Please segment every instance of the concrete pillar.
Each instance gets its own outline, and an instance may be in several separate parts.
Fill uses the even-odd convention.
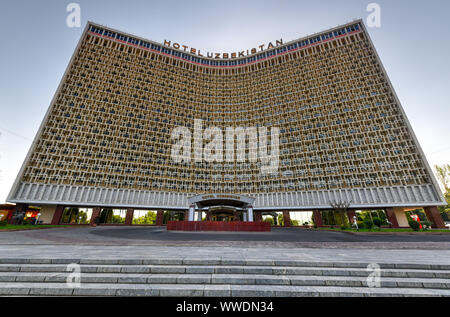
[[[385,210],[388,221],[391,223],[392,228],[399,228],[399,225],[397,219],[395,215],[395,211],[394,208],[386,208]]]
[[[195,205],[191,205],[189,209],[188,216],[188,221],[194,221]]]
[[[319,210],[314,210],[313,213],[314,224],[318,227],[323,227],[323,223],[321,214]]]
[[[65,208],[64,206],[58,205],[55,210],[55,212],[52,219],[51,224],[52,225],[59,225],[61,221],[62,216]]]
[[[283,211],[284,227],[289,227],[291,226],[291,222],[290,215],[289,211]]]
[[[155,223],[156,226],[163,226],[164,215],[164,211],[162,210],[158,210],[157,213]]]
[[[437,207],[425,207],[424,210],[426,215],[428,219],[432,224],[432,228],[446,229],[445,224],[439,211]]]
[[[254,222],[253,206],[248,206],[248,221],[250,222]]]
[[[356,211],[352,210],[348,210],[350,211],[347,211],[347,215],[349,220],[350,226],[354,223],[354,217],[356,217]]]
[[[243,221],[246,222],[248,221],[248,214],[249,213],[245,212],[243,214]]]
[[[93,211],[90,223],[91,226],[95,224],[95,219],[100,216],[101,210],[103,208],[99,207],[95,207],[94,206]]]
[[[129,208],[128,207],[125,219],[125,223],[123,223],[127,226],[131,226],[132,225],[134,210],[135,209]]]

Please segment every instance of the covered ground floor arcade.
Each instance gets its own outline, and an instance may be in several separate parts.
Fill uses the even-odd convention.
[[[361,210],[349,209],[344,212],[338,212],[331,209],[327,210],[321,209],[307,211],[301,210],[263,210],[253,209],[250,201],[245,201],[244,204],[221,201],[218,203],[211,200],[211,204],[205,201],[192,202],[189,209],[147,209],[88,206],[75,206],[53,205],[32,206],[27,204],[17,204],[12,211],[8,213],[8,222],[13,223],[15,220],[14,216],[26,212],[31,209],[40,211],[34,215],[40,224],[65,225],[119,225],[130,226],[135,225],[164,226],[170,221],[209,221],[232,222],[259,222],[266,221],[270,222],[275,226],[282,226],[286,227],[299,226],[332,227],[340,226],[343,222],[350,224],[354,222],[355,218],[359,221],[363,216],[367,217],[380,218],[383,226],[394,228],[409,228],[408,219],[412,214],[418,215],[420,219],[430,221],[432,228],[445,229],[445,224],[437,207],[430,206],[413,208],[399,207],[380,208],[372,210],[367,209]],[[302,214],[302,218],[309,221],[298,221],[298,214]]]

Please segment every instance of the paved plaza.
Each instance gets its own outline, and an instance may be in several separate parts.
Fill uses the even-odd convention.
[[[271,259],[286,259],[316,261],[326,261],[363,262],[450,264],[450,234],[433,235],[391,234],[387,235],[361,234],[310,230],[293,228],[289,229],[275,229],[269,233],[206,233],[168,232],[162,227],[75,227],[11,232],[0,232],[0,253],[2,258],[103,258],[203,258],[228,258],[243,259],[248,258]]]

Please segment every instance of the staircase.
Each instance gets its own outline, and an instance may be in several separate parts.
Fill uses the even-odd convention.
[[[209,296],[220,297],[246,297],[349,296],[450,296],[450,265],[406,264],[397,264],[389,263],[381,264],[379,287],[370,287],[372,279],[368,279],[369,275],[378,274],[371,270],[367,270],[368,263],[319,262],[255,260],[211,259],[98,259],[5,259],[0,259],[0,296],[30,295],[35,296],[156,296],[173,297]],[[81,280],[79,285],[69,285],[65,283],[73,272],[67,268],[70,263],[78,263],[81,270]],[[77,280],[69,279],[72,283]]]

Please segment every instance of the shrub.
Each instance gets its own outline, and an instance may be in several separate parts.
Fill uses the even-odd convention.
[[[346,230],[350,228],[346,225],[344,224],[343,223],[340,227],[341,230]]]
[[[431,224],[432,225],[430,221],[424,220],[426,221],[421,221],[421,223],[424,229],[426,229],[431,228]]]
[[[368,229],[372,229],[374,225],[374,224],[370,218],[365,218],[363,222],[364,222],[364,228]]]
[[[415,231],[419,231],[420,230],[420,226],[419,222],[418,222],[414,220],[410,220],[409,223],[410,227]]]
[[[376,217],[374,218],[373,219],[373,224],[378,227],[382,227],[381,226],[383,222],[380,218]]]
[[[268,217],[266,218],[262,221],[270,223],[273,227],[274,223],[274,221],[272,217]]]
[[[0,226],[7,226],[7,222],[5,219],[4,221],[0,221]]]
[[[361,221],[357,221],[358,227],[360,229],[364,229],[365,227],[363,222]]]

